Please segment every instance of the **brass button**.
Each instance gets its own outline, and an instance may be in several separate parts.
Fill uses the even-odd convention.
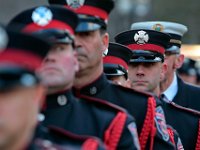
[[[59,97],[58,95],[57,101],[60,106],[63,106],[67,104],[67,99],[65,95],[60,95]]]
[[[90,94],[93,95],[97,93],[97,88],[95,87],[91,87],[90,90]]]

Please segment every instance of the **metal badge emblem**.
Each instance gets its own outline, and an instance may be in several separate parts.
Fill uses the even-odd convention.
[[[158,106],[156,109],[156,114],[154,120],[155,118],[155,122],[156,124],[157,130],[160,134],[162,137],[164,141],[168,141],[169,140],[169,136],[168,132],[165,118],[164,111],[161,106]]]
[[[0,28],[0,51],[1,53],[4,49],[4,47],[5,49],[8,43],[8,39],[9,40],[8,36],[5,30],[1,27]]]
[[[141,30],[142,31],[138,31],[136,34],[135,32],[134,39],[137,44],[142,44],[140,45],[147,43],[149,40],[149,36],[145,31]]]
[[[32,18],[33,22],[40,26],[46,26],[53,18],[53,14],[50,9],[49,9],[46,7],[41,6],[41,7],[36,8],[33,12],[32,14]]]
[[[97,88],[95,87],[91,87],[90,89],[90,93],[91,95],[95,95],[97,92]]]
[[[57,101],[60,106],[62,106],[66,105],[68,100],[67,99],[65,95],[61,95],[57,97]]]
[[[140,149],[140,145],[138,140],[139,138],[138,139],[137,128],[135,122],[130,122],[132,123],[128,124],[128,128],[133,138],[133,141],[135,145],[135,148],[136,146],[138,150]]]
[[[72,8],[75,9],[79,8],[84,5],[85,0],[66,0],[67,4]]]
[[[164,26],[160,24],[157,24],[153,25],[152,29],[156,31],[162,32],[164,30]]]

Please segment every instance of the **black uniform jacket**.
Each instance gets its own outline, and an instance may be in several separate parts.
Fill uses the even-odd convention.
[[[106,76],[103,73],[99,78],[90,84],[80,89],[74,89],[74,92],[76,96],[87,95],[93,97],[102,99],[115,104],[124,108],[133,116],[135,117],[138,129],[140,145],[143,150],[146,146],[146,149],[150,149],[150,148],[153,142],[153,148],[156,149],[160,149],[164,150],[165,149],[169,150],[170,149],[174,149],[169,139],[169,136],[166,130],[166,124],[163,110],[160,102],[153,97],[152,95],[148,94],[149,95],[127,88],[123,87],[119,85],[113,84],[107,80]],[[151,117],[154,116],[157,115],[157,117]],[[153,120],[155,119],[156,121]]]
[[[71,91],[63,92],[47,96],[46,101],[46,105],[43,111],[45,118],[42,125],[47,126],[52,125],[57,126],[76,134],[83,135],[89,135],[99,137],[105,144],[105,145],[111,149],[121,149],[125,150],[134,149],[138,149],[139,145],[136,125],[134,120],[131,116],[126,113],[124,109],[118,107],[118,106],[105,102],[105,101],[92,98],[87,98],[87,96],[83,97],[80,99],[74,97]]]
[[[178,91],[176,95],[173,100],[173,102],[182,106],[194,109],[200,111],[200,87],[193,85],[189,84],[185,82],[181,79],[178,76]]]
[[[167,123],[168,123],[174,127],[177,131],[178,132],[182,142],[183,146],[185,150],[192,150],[196,148],[197,149],[199,148],[200,150],[200,128],[199,130],[200,124],[200,113],[197,111],[192,110],[176,104],[173,102],[168,102],[170,103],[163,102],[164,109]]]
[[[100,140],[95,137],[83,136],[76,135],[64,130],[53,126],[48,128],[38,125],[38,126],[36,129],[34,137],[31,142],[26,149],[27,150],[48,150],[52,149],[53,150],[106,150],[106,148],[102,143]]]

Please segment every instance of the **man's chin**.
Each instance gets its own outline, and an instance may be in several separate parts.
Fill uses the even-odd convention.
[[[130,87],[138,91],[144,92],[148,91],[147,90],[146,86],[138,85],[133,85]]]
[[[42,81],[42,84],[46,86],[47,87],[56,87],[63,84],[63,82],[59,80],[55,80],[52,79],[48,80]]]

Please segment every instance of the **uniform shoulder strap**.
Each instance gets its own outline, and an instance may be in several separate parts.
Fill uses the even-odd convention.
[[[111,83],[112,85],[124,90],[126,90],[131,92],[140,94],[144,95],[148,97],[150,97],[155,96],[151,93],[137,90],[127,87],[122,86],[117,84]]]
[[[99,106],[101,106],[105,108],[109,108],[109,110],[113,110],[117,112],[127,112],[125,109],[112,103],[108,102],[108,101],[97,98],[92,97],[85,95],[80,94],[78,97],[79,98],[83,99],[91,103],[92,104]]]
[[[196,115],[200,117],[200,111],[199,111],[189,108],[184,107],[173,102],[169,102],[170,105],[171,103],[171,106],[175,107],[175,108],[189,112]]]
[[[99,147],[104,147],[102,142],[97,138],[92,136],[84,136],[75,134],[67,131],[61,128],[53,126],[49,126],[48,128],[50,132],[56,133],[59,137],[67,137],[65,138],[70,139],[76,141],[80,141],[78,142],[82,143],[82,150],[98,150]]]

